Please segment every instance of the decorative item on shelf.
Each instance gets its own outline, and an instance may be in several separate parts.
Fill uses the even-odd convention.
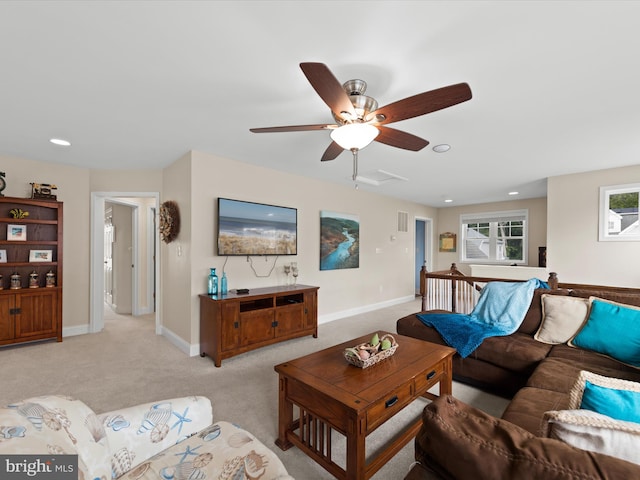
[[[29,257],[29,262],[52,262],[52,250],[30,250]]]
[[[228,291],[228,282],[226,274],[227,273],[223,271],[222,277],[220,281],[220,293],[223,295],[227,295]]]
[[[32,189],[32,199],[39,199],[56,200],[57,196],[52,191],[57,190],[57,186],[53,184],[41,183],[31,183]]]
[[[38,274],[35,270],[29,274],[29,288],[39,288],[39,276]]]
[[[289,279],[289,275],[291,271],[291,265],[289,264],[285,264],[283,268],[284,269],[285,277],[285,285],[289,285],[290,283]]]
[[[10,289],[20,289],[22,288],[21,277],[19,273],[16,272],[11,275],[10,280]]]
[[[211,295],[217,295],[218,293],[218,277],[216,274],[216,268],[210,268],[210,273],[208,279],[208,294]]]
[[[48,288],[51,288],[56,286],[56,279],[55,274],[51,269],[46,275],[46,285],[44,285]]]
[[[299,271],[297,266],[297,262],[292,262],[291,265],[291,273],[293,277],[293,282],[291,283],[295,286],[297,283],[297,278],[299,274]]]
[[[7,224],[7,240],[12,241],[27,241],[27,229],[26,225]]]
[[[25,218],[29,216],[29,212],[23,210],[19,208],[14,208],[9,211],[9,212],[12,218],[16,218],[18,219]]]
[[[0,251],[0,263],[6,263],[7,261],[7,254],[6,250],[2,249]]]
[[[4,285],[3,276],[4,275],[0,274],[0,290],[3,290],[4,289]]]
[[[167,244],[172,242],[178,235],[180,228],[180,217],[177,203],[173,201],[166,201],[160,206],[159,219],[159,227],[162,240]]]
[[[363,369],[375,364],[393,355],[397,349],[398,345],[394,337],[390,334],[385,334],[381,337],[376,332],[368,343],[363,343],[350,348],[345,349],[343,353],[346,360],[353,365]]]
[[[0,172],[0,197],[4,197],[4,194],[2,193],[6,187],[6,182],[4,176],[5,178],[5,172]]]

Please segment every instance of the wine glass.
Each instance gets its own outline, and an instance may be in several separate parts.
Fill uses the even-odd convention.
[[[299,273],[298,271],[298,267],[296,266],[292,266],[291,271],[294,278],[293,279],[293,285],[295,286],[297,283],[297,278]]]
[[[289,274],[291,270],[291,266],[289,264],[285,264],[284,267],[284,272],[286,276],[285,285],[289,285]]]

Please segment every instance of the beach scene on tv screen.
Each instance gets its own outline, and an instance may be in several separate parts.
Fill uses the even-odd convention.
[[[227,255],[296,255],[297,209],[225,199],[219,199],[218,238],[218,254],[222,256]]]

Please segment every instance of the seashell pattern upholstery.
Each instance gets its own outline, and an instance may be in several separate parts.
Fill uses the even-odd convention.
[[[212,407],[208,398],[199,396],[185,397],[134,406],[98,415],[81,401],[66,397],[53,395],[32,398],[0,409],[0,454],[78,454],[79,479],[111,479],[238,480],[293,480],[278,457],[250,433],[230,423],[221,421],[212,425]]]

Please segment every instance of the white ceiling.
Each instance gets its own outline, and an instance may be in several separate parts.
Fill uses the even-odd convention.
[[[330,140],[328,131],[254,134],[248,128],[333,122],[329,109],[311,87],[299,67],[300,62],[325,62],[340,82],[359,77],[369,84],[367,92],[382,105],[425,91],[460,82],[469,83],[474,99],[450,108],[390,125],[431,141],[421,152],[405,151],[375,142],[360,152],[360,173],[386,171],[409,179],[360,188],[437,207],[507,200],[509,191],[518,190],[522,199],[546,195],[546,177],[640,163],[640,63],[636,55],[640,46],[640,2],[622,1],[353,1],[261,1],[253,2],[195,1],[1,1],[0,12],[0,154],[90,168],[117,169],[163,168],[191,149],[350,186],[351,152],[343,152],[334,162],[319,162]],[[49,144],[50,137],[65,137],[74,144],[68,149]],[[450,152],[437,154],[430,147],[444,142],[452,145]]]

